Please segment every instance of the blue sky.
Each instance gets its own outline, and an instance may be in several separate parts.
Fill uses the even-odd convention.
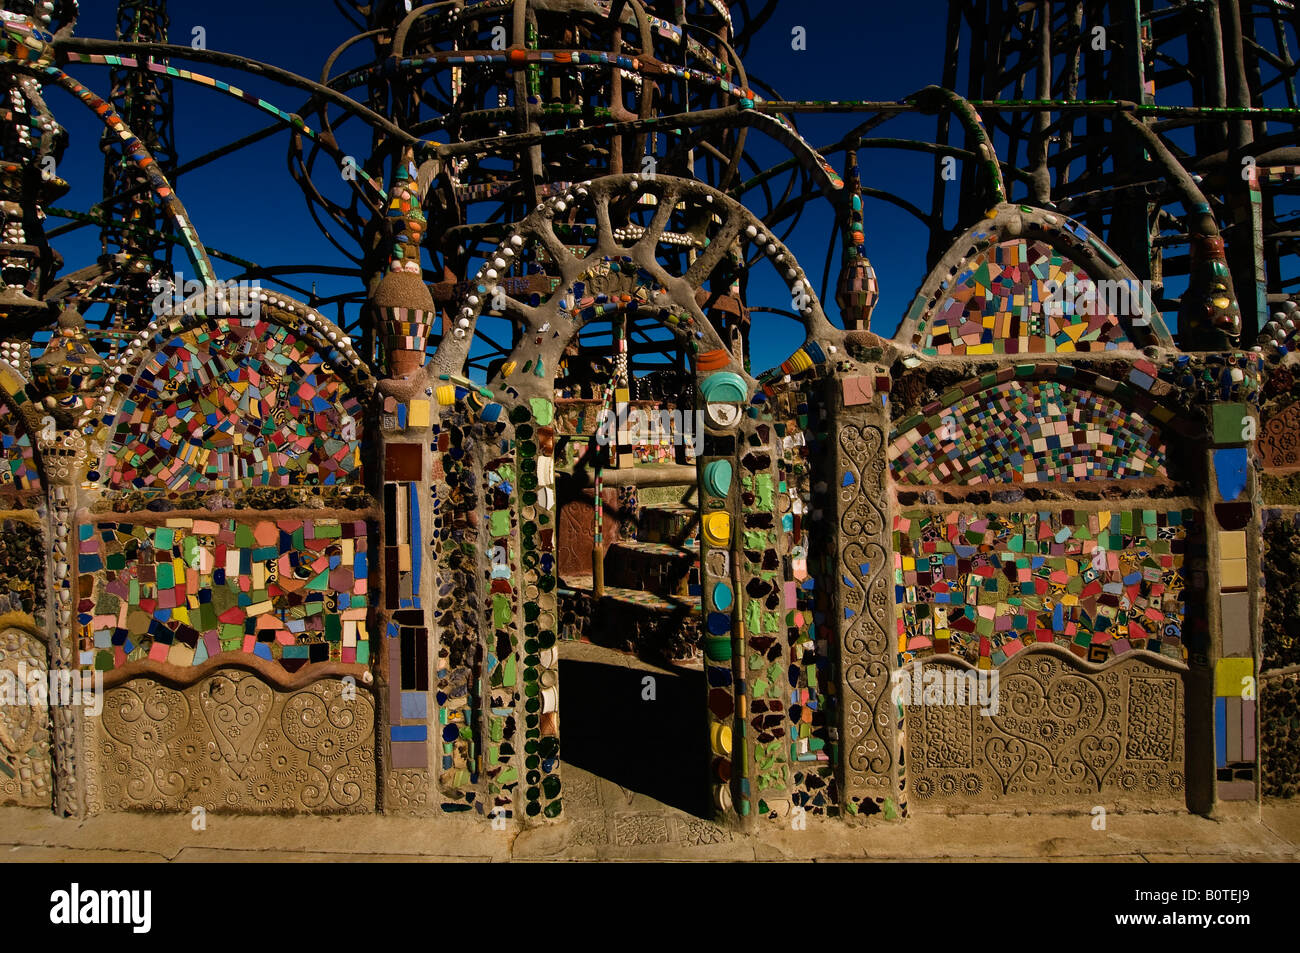
[[[946,0],[916,0],[906,3],[783,2],[744,58],[747,69],[787,99],[898,99],[941,79]],[[175,185],[206,245],[261,263],[349,264],[319,233],[287,168],[287,136],[278,135],[179,178]],[[263,0],[171,0],[171,42],[189,44],[195,27],[204,28],[208,48],[247,55],[317,79],[328,53],[356,32],[327,0],[275,4]],[[893,205],[868,198],[866,205],[867,249],[879,275],[882,293],[872,326],[878,333],[891,334],[924,276],[927,232],[918,221]],[[183,161],[269,124],[267,115],[209,89],[179,82],[175,84],[176,145]],[[71,96],[51,89],[46,98],[72,139],[59,172],[73,185],[58,206],[84,210],[101,197],[100,122]],[[927,209],[935,170],[934,158],[913,152],[869,148],[861,153],[864,185],[897,193]],[[831,210],[827,201],[813,201],[788,243],[808,273],[821,279],[830,234]],[[799,337],[787,320],[755,317],[754,370],[783,360]],[[221,68],[177,62],[234,83],[288,110],[298,109],[306,97],[296,90]],[[833,143],[864,118],[856,115],[806,115],[797,117],[798,128],[814,147]],[[67,261],[65,272],[93,261],[99,252],[99,236],[91,227],[62,236],[55,244]],[[111,38],[115,0],[83,0],[78,36]],[[935,118],[904,115],[883,125],[873,135],[934,139]],[[76,65],[69,71],[101,95],[109,95],[108,68]],[[786,159],[784,147],[751,135],[752,150],[762,165]],[[318,288],[323,294],[347,288],[349,280],[320,276]],[[342,145],[364,155],[368,139],[359,128]],[[754,290],[762,298],[779,293],[775,283],[760,279]],[[792,50],[793,28],[806,29],[807,50]],[[956,184],[951,183],[946,224],[953,228]],[[235,274],[234,265],[216,263],[223,278]]]

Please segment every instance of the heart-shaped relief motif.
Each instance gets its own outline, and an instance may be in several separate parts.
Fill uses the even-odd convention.
[[[1105,712],[1104,695],[1094,683],[1078,675],[1065,673],[1055,664],[1048,666],[1040,663],[1033,674],[1022,671],[1002,675],[999,685],[1000,703],[998,713],[990,718],[996,729],[1025,744],[1018,765],[1011,764],[1019,750],[1010,740],[996,746],[997,736],[986,747],[986,753],[1004,784],[1004,790],[1009,789],[1019,772],[1031,783],[1043,782],[1053,769],[1081,757],[1088,771],[1103,778],[1118,758],[1118,744],[1102,745],[1094,733],[1103,720]],[[1086,754],[1074,754],[1091,735],[1092,746]],[[1002,769],[1012,769],[1008,775]],[[993,761],[994,755],[1002,762]]]
[[[1120,745],[1118,739],[1111,737],[1099,737],[1095,735],[1089,735],[1081,740],[1079,748],[1080,759],[1095,781],[1099,792],[1102,788],[1105,780],[1120,758]]]
[[[985,747],[985,759],[1001,782],[1003,793],[1006,793],[1013,779],[1019,774],[1027,759],[1027,747],[1023,741],[996,737],[988,741]]]
[[[214,676],[199,692],[202,713],[217,742],[222,757],[238,777],[242,778],[247,768],[258,739],[270,715],[272,706],[272,690],[253,676],[235,680],[226,676]]]

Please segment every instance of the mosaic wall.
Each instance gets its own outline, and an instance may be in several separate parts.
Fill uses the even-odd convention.
[[[895,481],[908,484],[949,483],[964,485],[987,483],[1028,483],[1138,478],[1165,476],[1164,440],[1158,428],[1114,399],[1051,380],[1017,380],[984,390],[982,381],[944,396],[921,417],[910,417],[898,423],[889,450]]]
[[[1000,666],[1025,647],[1037,643],[1056,643],[1094,663],[1141,648],[1179,660],[1185,659],[1185,556],[1198,531],[1195,511],[1121,510],[993,514],[934,513],[906,510],[894,519],[894,558],[900,664],[929,653],[957,655],[982,668]]]
[[[144,366],[121,406],[102,467],[105,484],[119,490],[200,491],[235,487],[333,486],[361,479],[358,433],[362,411],[355,397],[309,341],[280,324],[264,320],[217,317],[171,339]]]
[[[255,520],[176,518],[159,525],[107,521],[78,527],[80,591],[77,609],[82,665],[108,671],[145,658],[182,666],[195,666],[223,652],[237,652],[275,662],[290,673],[316,661],[367,664],[371,655],[367,629],[368,539],[365,521],[291,517]]]
[[[989,200],[933,268],[891,342],[869,330],[878,293],[855,150],[844,154],[844,179],[732,75],[725,47],[637,9],[645,49],[686,51],[703,70],[658,64],[651,70],[716,89],[795,157],[801,194],[820,184],[843,235],[838,321],[826,315],[806,271],[755,211],[699,180],[623,173],[647,138],[622,135],[609,151],[537,145],[516,183],[462,156],[439,174],[407,143],[386,185],[361,172],[365,193],[387,210],[387,262],[366,258],[365,357],[313,309],[258,291],[253,315],[149,322],[140,281],[122,279],[153,253],[136,244],[101,259],[102,285],[73,276],[61,289],[129,317],[106,334],[63,301],[56,336],[33,360],[22,320],[0,348],[0,499],[0,614],[24,617],[0,633],[0,665],[79,667],[108,673],[107,710],[85,731],[67,710],[0,714],[0,799],[52,805],[61,814],[103,809],[349,812],[384,808],[528,822],[561,819],[571,787],[561,784],[560,633],[647,656],[704,662],[695,730],[708,726],[709,789],[718,817],[738,826],[802,815],[906,817],[911,803],[1051,805],[1087,798],[1172,808],[1184,798],[1185,744],[1205,745],[1205,783],[1223,797],[1255,794],[1255,699],[1240,691],[1264,661],[1263,743],[1272,791],[1294,791],[1294,667],[1300,665],[1296,514],[1265,515],[1269,551],[1261,568],[1257,462],[1274,478],[1300,473],[1300,391],[1288,367],[1276,366],[1256,449],[1260,379],[1295,336],[1274,321],[1275,353],[1236,351],[1240,317],[1221,238],[1207,233],[1195,184],[1175,180],[1191,229],[1182,344],[1221,353],[1182,354],[1119,258],[1083,226],[1046,209],[1010,204],[997,153],[970,103],[931,87],[909,104],[960,119],[979,157],[964,173]],[[544,49],[555,15],[497,55],[424,56],[418,41],[387,67],[453,70],[452,93],[460,96],[465,64],[512,64],[549,131],[617,118],[599,76],[647,72],[633,56]],[[58,136],[33,151],[23,115],[46,131],[58,129],[27,80],[13,87],[20,155],[3,182],[11,305],[48,293],[56,262],[38,228],[47,190],[67,184],[33,173]],[[56,69],[55,40],[10,15],[0,53],[34,62],[104,119],[149,187],[133,208],[169,215],[201,279],[213,268],[142,124]],[[891,682],[904,669],[999,675],[999,711],[892,698]],[[751,319],[778,310],[800,324],[789,359],[751,377]],[[332,155],[337,145],[286,111],[224,82],[170,67],[166,74],[259,107]],[[601,412],[651,411],[669,427],[645,440],[630,421],[595,440]],[[413,36],[461,31],[459,5],[430,4]],[[746,301],[757,267],[772,268],[790,298]],[[655,842],[666,822],[611,822],[613,840]],[[742,136],[723,134],[714,150],[728,176],[742,159]],[[1185,674],[1214,678],[1185,726]],[[508,347],[475,326],[488,313],[516,328]],[[586,28],[609,15],[609,4],[548,3],[552,12],[585,7]],[[685,487],[667,507],[642,506],[641,491]],[[1270,585],[1265,639],[1258,639],[1260,569]],[[120,55],[72,54],[119,70],[142,65]],[[485,223],[455,255],[448,242],[467,221]],[[636,84],[641,117],[653,123],[652,83]],[[581,95],[544,104],[545,77]],[[735,123],[715,114],[695,132],[707,139]],[[467,219],[467,202],[506,202]],[[426,282],[424,242],[440,280]]]
[[[1098,801],[1130,805],[1166,801],[1171,809],[1181,806],[1185,788],[1184,690],[1180,665],[1132,655],[1118,657],[1102,667],[1089,666],[1049,645],[1020,652],[1000,669],[998,710],[986,713],[976,704],[905,704],[909,801],[914,811],[933,807],[977,809],[980,804],[1002,807],[1008,803],[1044,809],[1056,804],[1073,811]],[[924,661],[920,681],[930,678],[924,671],[966,673],[964,668]]]
[[[434,618],[438,633],[437,656],[434,667],[437,702],[438,757],[437,772],[440,809],[446,812],[466,811],[482,803],[479,796],[482,694],[479,673],[482,658],[477,623],[482,606],[478,587],[481,529],[478,508],[482,478],[475,467],[476,435],[463,421],[444,420],[436,439],[437,452],[434,459],[434,531],[438,569],[437,585],[439,596]]]
[[[41,529],[34,519],[5,518],[0,521],[0,614],[17,612],[39,620],[45,607],[45,555]]]
[[[923,353],[941,355],[1037,354],[1083,351],[1110,351],[1130,346],[1121,325],[1105,301],[1086,303],[1079,309],[1076,304],[1087,297],[1075,290],[1093,282],[1082,268],[1043,241],[1016,239],[997,243],[968,261],[945,289],[945,295],[931,316],[919,345]]]
[[[41,481],[36,465],[32,438],[19,414],[0,404],[0,492],[36,490],[41,489]]]
[[[94,719],[94,740],[100,754],[87,780],[90,810],[146,810],[176,812],[203,805],[207,810],[246,813],[349,813],[374,811],[376,802],[376,767],[374,741],[374,702],[367,690],[346,679],[323,679],[297,691],[281,691],[254,674],[228,668],[180,691],[144,677],[107,690],[102,717]]]

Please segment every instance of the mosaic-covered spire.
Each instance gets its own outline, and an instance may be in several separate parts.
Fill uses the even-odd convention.
[[[847,203],[842,223],[844,242],[841,270],[835,297],[842,311],[844,326],[847,330],[869,330],[871,314],[878,299],[879,292],[876,274],[866,255],[863,204],[860,175],[855,151],[849,150],[845,188]]]
[[[426,229],[413,150],[408,147],[403,153],[395,174],[390,196],[388,215],[393,237],[386,272],[374,294],[373,303],[381,313],[386,339],[388,374],[394,378],[407,378],[423,365],[425,345],[436,313],[432,296],[422,277],[421,244]]]

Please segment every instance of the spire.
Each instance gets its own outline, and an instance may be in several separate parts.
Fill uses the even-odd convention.
[[[427,223],[422,211],[413,149],[408,145],[399,161],[391,190],[388,217],[392,226],[393,242],[385,274],[374,293],[372,303],[379,310],[384,327],[389,375],[394,378],[408,378],[423,365],[425,346],[436,312],[432,296],[422,277],[421,244]]]
[[[878,298],[878,285],[875,271],[866,256],[862,193],[856,151],[851,149],[846,152],[848,157],[844,191],[848,199],[841,224],[845,238],[840,276],[837,285],[836,300],[841,308],[845,330],[869,330],[871,314]]]

